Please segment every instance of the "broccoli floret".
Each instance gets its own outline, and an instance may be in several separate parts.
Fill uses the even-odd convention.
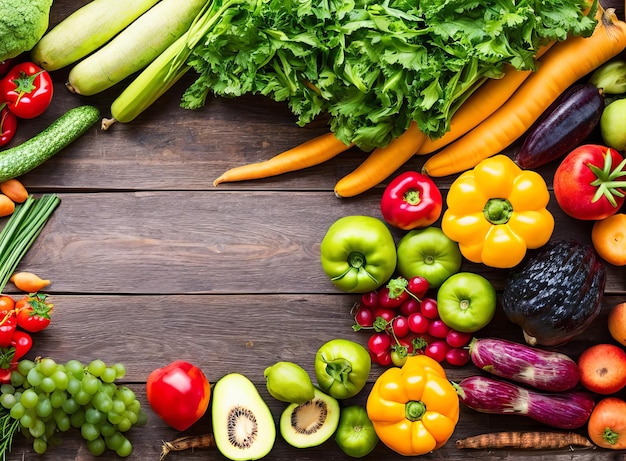
[[[49,14],[52,3],[52,0],[30,0],[26,1],[6,0],[0,0],[0,45],[0,62],[17,56],[23,52],[31,50],[47,30],[49,23]]]

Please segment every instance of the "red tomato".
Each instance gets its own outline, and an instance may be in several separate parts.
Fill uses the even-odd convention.
[[[15,307],[15,302],[13,298],[7,295],[0,295],[0,311],[10,311],[14,309]]]
[[[555,196],[558,204],[565,213],[574,218],[582,220],[600,220],[613,215],[618,211],[624,202],[626,191],[626,161],[619,152],[614,149],[600,145],[586,144],[575,149],[568,154],[556,170],[553,183]]]
[[[51,321],[50,315],[54,306],[47,301],[47,294],[34,293],[26,295],[15,303],[15,309],[17,313],[17,325],[21,328],[32,333],[41,331],[48,327]]]
[[[9,347],[13,338],[13,336],[16,330],[17,324],[15,312],[13,309],[0,311],[0,348]]]
[[[0,81],[0,100],[7,103],[7,108],[19,118],[28,119],[34,118],[42,114],[49,107],[53,94],[53,85],[49,73],[43,69],[31,62],[23,62],[12,67],[8,74]]]
[[[189,428],[204,415],[208,407],[210,399],[210,384],[201,370],[192,364],[182,360],[177,360],[164,367],[156,369],[150,373],[146,384],[147,398],[152,409],[163,421],[175,429],[183,431]]]
[[[6,145],[12,140],[16,132],[17,128],[17,119],[15,115],[5,106],[0,110],[0,146]]]

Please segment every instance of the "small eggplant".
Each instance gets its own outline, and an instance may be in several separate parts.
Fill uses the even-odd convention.
[[[583,142],[591,133],[598,124],[605,105],[602,91],[592,83],[573,85],[563,92],[551,106],[544,112],[530,129],[519,151],[514,154],[514,160],[521,168],[532,169],[546,164],[563,156]]]
[[[541,390],[552,391],[564,391],[574,388],[579,380],[578,364],[567,355],[553,351],[544,350],[511,341],[495,338],[474,338],[469,345],[470,358],[475,365],[483,370],[498,376],[519,382]]]
[[[542,392],[531,390],[515,384],[500,380],[481,376],[470,376],[455,384],[460,401],[466,406],[478,412],[503,415],[512,414],[525,416],[552,427],[562,429],[578,429],[587,423],[595,404],[593,395],[587,392],[573,390],[557,393]]]

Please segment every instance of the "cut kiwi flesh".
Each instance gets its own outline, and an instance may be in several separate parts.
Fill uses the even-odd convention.
[[[296,448],[304,448],[318,446],[330,438],[337,429],[340,415],[340,407],[338,401],[315,387],[314,398],[302,404],[290,404],[283,412],[280,419],[280,432],[285,441]]]
[[[221,378],[215,385],[213,392],[212,424],[214,437],[218,450],[227,458],[234,461],[257,460],[267,455],[273,447],[276,437],[276,428],[274,420],[269,408],[252,382],[242,374],[236,373],[230,373]]]

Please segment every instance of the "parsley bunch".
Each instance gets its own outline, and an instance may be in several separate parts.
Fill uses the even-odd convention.
[[[181,105],[189,109],[202,107],[210,93],[219,96],[234,97],[246,94],[259,94],[287,104],[303,126],[322,113],[330,114],[330,129],[345,143],[353,143],[365,151],[385,144],[405,131],[411,120],[415,120],[422,131],[435,139],[447,131],[454,111],[484,79],[501,77],[505,63],[520,69],[535,69],[534,55],[541,45],[573,35],[590,36],[596,24],[593,13],[585,14],[586,0],[387,0],[381,2],[370,0],[210,0],[211,5],[203,15],[211,17],[211,26],[193,48],[187,62],[199,75],[184,93]]]

